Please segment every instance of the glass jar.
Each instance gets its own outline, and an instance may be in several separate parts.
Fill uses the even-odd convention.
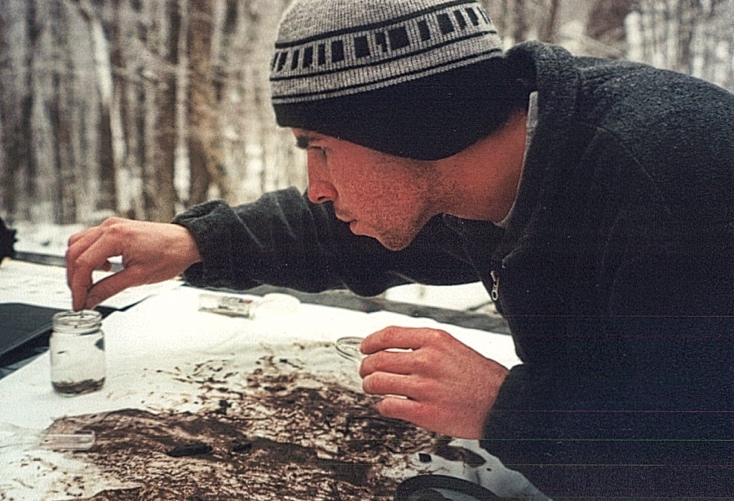
[[[66,311],[55,314],[53,318],[53,329],[49,341],[51,378],[52,386],[57,393],[70,396],[84,394],[98,390],[104,385],[106,370],[104,336],[101,326],[102,318],[99,312],[90,310]]]

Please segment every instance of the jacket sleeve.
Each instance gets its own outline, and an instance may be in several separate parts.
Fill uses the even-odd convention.
[[[430,222],[407,249],[397,252],[389,251],[372,238],[353,235],[346,224],[335,218],[331,204],[314,204],[296,190],[292,188],[268,193],[253,203],[232,207],[221,201],[211,201],[194,207],[176,217],[173,222],[186,227],[194,237],[203,260],[185,271],[186,280],[197,286],[223,287],[244,290],[263,284],[288,287],[307,292],[316,292],[338,288],[348,288],[361,295],[376,295],[391,286],[416,281],[432,284],[464,283],[478,280],[477,276],[464,251],[439,216]]]

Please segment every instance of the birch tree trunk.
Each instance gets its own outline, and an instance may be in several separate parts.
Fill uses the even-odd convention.
[[[205,201],[208,197],[209,188],[212,183],[218,188],[218,195],[231,203],[235,202],[227,171],[224,169],[219,140],[219,129],[216,115],[218,110],[214,73],[211,59],[213,53],[212,40],[215,28],[213,2],[206,0],[189,0],[190,11],[188,41],[189,83],[189,153],[191,186],[189,193],[189,202],[193,204]]]
[[[23,176],[30,168],[30,133],[31,129],[30,112],[32,101],[30,90],[31,32],[27,27],[27,20],[31,15],[29,7],[23,0],[6,0],[0,12],[0,87],[0,116],[2,136],[2,156],[0,160],[0,210],[5,212],[12,223],[13,216],[23,219],[30,218],[30,209],[27,199],[21,195],[26,192]]]
[[[92,224],[113,213],[135,218],[168,221],[178,210],[212,197],[222,197],[232,204],[250,201],[269,189],[293,185],[305,187],[305,158],[295,150],[289,132],[276,128],[269,101],[268,66],[277,23],[287,0],[0,0],[0,212],[9,220]]]
[[[111,198],[103,196],[106,186],[103,179],[112,167],[108,154],[110,141],[109,129],[104,127],[104,101],[95,77],[96,55],[93,50],[70,51],[68,47],[94,47],[94,30],[89,29],[81,2],[4,0],[0,12],[2,31],[2,73],[3,163],[0,170],[3,181],[3,208],[14,216],[34,221],[67,223],[93,219],[100,212],[111,208]]]
[[[174,181],[176,142],[176,82],[176,68],[179,63],[178,53],[181,18],[178,0],[166,0],[162,6],[164,10],[159,17],[167,21],[162,30],[153,51],[158,55],[160,62],[157,66],[155,78],[157,86],[150,91],[154,98],[149,101],[152,105],[146,109],[153,128],[147,137],[152,139],[151,144],[152,148],[143,170],[145,181],[146,205],[146,218],[158,221],[168,221],[176,214],[177,198]]]

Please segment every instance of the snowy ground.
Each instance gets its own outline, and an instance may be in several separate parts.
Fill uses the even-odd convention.
[[[18,251],[60,256],[64,255],[69,237],[73,234],[85,228],[81,225],[60,225],[42,224],[16,223],[9,226],[17,231],[16,237],[15,250]]]
[[[384,297],[390,300],[414,304],[458,310],[470,310],[476,312],[484,312],[493,313],[494,309],[487,293],[481,283],[476,283],[457,286],[439,286],[409,285],[396,287],[386,292]],[[16,251],[58,256],[64,256],[69,236],[85,228],[81,225],[60,225],[17,223],[11,226],[17,231],[15,247]]]

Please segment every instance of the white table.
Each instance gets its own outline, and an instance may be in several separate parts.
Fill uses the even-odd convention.
[[[115,312],[105,319],[103,327],[106,335],[107,376],[104,388],[94,393],[73,397],[56,395],[50,386],[48,354],[43,355],[0,381],[0,444],[0,499],[68,499],[91,496],[102,489],[129,488],[136,482],[100,471],[100,467],[87,461],[85,454],[45,450],[25,442],[34,434],[41,433],[58,420],[74,421],[76,416],[102,415],[127,410],[137,410],[154,415],[175,413],[188,416],[209,415],[236,392],[263,391],[252,387],[252,374],[263,374],[264,361],[268,361],[280,375],[297,381],[298,388],[315,388],[325,380],[343,386],[345,392],[357,395],[361,391],[355,363],[338,356],[332,342],[343,335],[365,336],[387,325],[440,327],[479,352],[509,367],[518,362],[510,336],[468,329],[392,313],[365,313],[330,307],[294,303],[292,298],[274,296],[257,310],[254,319],[224,316],[199,310],[200,289],[173,286],[164,288],[128,310]],[[383,469],[381,475],[404,477],[427,471],[440,472],[471,479],[502,493],[533,490],[516,473],[505,470],[497,460],[481,451],[493,467],[480,471],[463,463],[434,459],[428,465],[414,452]],[[288,430],[268,419],[268,426],[259,430],[255,424],[249,434],[276,440]],[[455,440],[454,446],[476,449],[476,443]],[[330,444],[312,445],[328,457]],[[250,406],[240,412],[270,412]]]

